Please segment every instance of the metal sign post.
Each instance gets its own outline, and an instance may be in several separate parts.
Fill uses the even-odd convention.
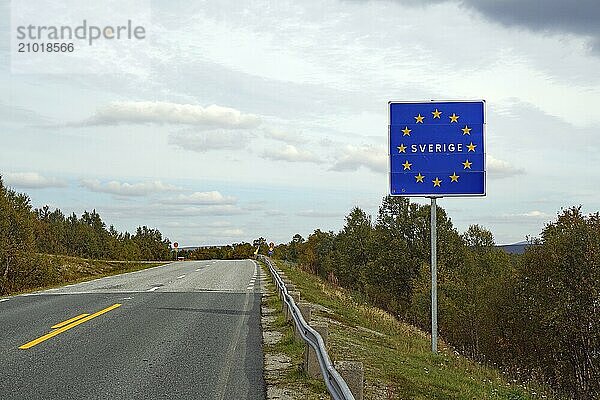
[[[486,196],[485,111],[485,100],[473,100],[471,101],[389,101],[389,114],[388,139],[390,162],[389,187],[391,196],[424,197],[431,199],[431,324],[432,352],[437,353],[438,322],[437,317],[437,233],[436,198],[445,197]]]
[[[431,333],[431,347],[433,353],[437,353],[437,335],[438,331],[437,324],[437,212],[436,197],[431,197],[431,326],[432,324]]]

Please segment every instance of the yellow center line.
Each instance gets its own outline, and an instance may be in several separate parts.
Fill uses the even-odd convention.
[[[69,324],[82,318],[91,315],[87,313],[83,313],[83,314],[77,316],[59,323],[52,326],[51,329],[61,328],[62,327]]]
[[[76,326],[86,322],[101,315],[119,307],[123,304],[118,304],[118,303],[92,314],[77,320],[67,325],[53,331],[47,334],[25,344],[19,347],[20,350],[28,349],[59,334],[64,332]]]

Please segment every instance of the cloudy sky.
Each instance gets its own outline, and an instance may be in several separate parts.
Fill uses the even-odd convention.
[[[146,7],[110,11],[116,20],[144,20],[147,38],[124,49],[103,42],[88,50],[86,59],[54,65],[48,53],[45,68],[25,72],[15,61],[11,44],[15,36],[15,2],[2,1],[0,10],[0,172],[7,184],[30,195],[34,206],[48,204],[68,212],[96,208],[107,222],[128,231],[143,223],[155,227],[182,245],[218,244],[264,237],[277,242],[287,242],[295,232],[306,236],[316,228],[335,230],[342,228],[344,215],[355,205],[375,215],[382,197],[388,192],[387,107],[388,100],[485,99],[487,103],[487,196],[483,198],[447,198],[439,200],[461,232],[474,222],[491,229],[498,243],[513,243],[535,234],[564,207],[581,204],[586,212],[600,211],[600,136],[600,3],[594,0],[564,1],[560,0],[366,1],[207,1],[147,2]]]

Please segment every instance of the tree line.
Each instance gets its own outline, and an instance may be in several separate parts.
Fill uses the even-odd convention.
[[[48,206],[33,210],[30,199],[26,194],[19,193],[5,186],[0,175],[0,295],[45,283],[44,274],[49,273],[38,262],[37,253],[74,256],[84,258],[110,260],[166,260],[171,258],[170,241],[162,236],[160,230],[142,226],[137,228],[134,234],[117,231],[112,225],[108,227],[95,210],[91,212],[86,211],[79,217],[74,213],[68,216],[58,209],[51,211]]]
[[[494,365],[522,381],[535,381],[547,384],[558,394],[577,399],[600,398],[600,324],[598,315],[600,304],[600,214],[583,215],[579,206],[561,210],[555,221],[548,223],[522,256],[510,255],[495,246],[492,233],[479,225],[472,225],[462,234],[457,231],[443,209],[437,206],[438,241],[438,276],[439,328],[441,337],[460,352],[478,361]],[[316,230],[305,239],[297,233],[290,242],[276,246],[274,257],[296,262],[304,269],[351,290],[367,302],[387,310],[400,318],[425,330],[430,330],[430,206],[412,203],[407,198],[384,197],[375,220],[359,208],[355,208],[346,216],[344,227],[338,232]]]

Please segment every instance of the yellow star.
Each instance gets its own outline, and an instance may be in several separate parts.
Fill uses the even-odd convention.
[[[453,175],[449,176],[451,178],[451,182],[458,182],[459,175],[458,177],[454,171]]]
[[[416,115],[414,118],[416,119],[416,123],[423,123],[424,116],[421,116],[420,112],[417,117]]]
[[[471,169],[471,166],[472,162],[471,162],[467,159],[466,161],[462,163],[464,167],[463,169]]]
[[[450,121],[451,123],[455,122],[459,122],[458,121],[459,116],[454,113],[450,116],[449,115]]]
[[[425,176],[421,175],[421,173],[419,173],[415,178],[417,183],[423,183],[423,180]]]
[[[436,187],[441,187],[441,183],[442,181],[437,178],[439,177],[436,177],[435,180],[431,181],[433,182],[433,186],[435,187],[438,186]]]
[[[406,151],[407,146],[406,146],[403,144],[401,144],[401,145],[397,147],[399,151],[399,153],[405,153]]]
[[[404,168],[404,170],[410,170],[410,168],[412,165],[412,164],[408,162],[408,160],[403,164],[402,164]]]
[[[475,152],[475,148],[478,147],[471,142],[468,146],[467,144],[468,152],[472,152],[471,151]]]
[[[410,136],[410,134],[411,130],[406,126],[402,131],[403,132],[403,136]]]
[[[463,134],[464,135],[470,135],[470,130],[471,132],[472,128],[470,128],[466,125],[465,124],[465,128],[462,128]]]
[[[436,107],[435,111],[432,112],[434,120],[436,118],[440,119],[440,117],[442,113],[443,112],[439,111]]]

